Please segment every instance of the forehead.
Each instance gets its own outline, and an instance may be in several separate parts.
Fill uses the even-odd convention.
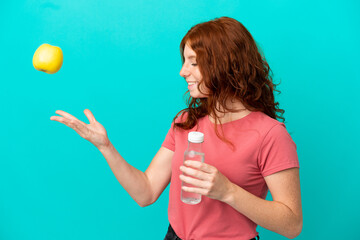
[[[187,43],[184,48],[184,57],[188,59],[196,59],[196,54]]]

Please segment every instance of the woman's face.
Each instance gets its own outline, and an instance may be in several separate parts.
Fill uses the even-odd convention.
[[[207,97],[207,96],[201,93],[198,89],[198,84],[202,79],[202,77],[198,66],[196,60],[196,53],[192,50],[188,44],[185,44],[184,53],[184,63],[180,72],[180,75],[185,78],[186,82],[187,82],[189,91],[192,98],[203,98]],[[202,92],[207,93],[205,86],[202,83],[201,90]]]

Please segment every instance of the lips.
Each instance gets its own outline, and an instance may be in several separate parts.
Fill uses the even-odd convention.
[[[198,83],[196,82],[188,82],[188,89],[190,90],[197,86]]]

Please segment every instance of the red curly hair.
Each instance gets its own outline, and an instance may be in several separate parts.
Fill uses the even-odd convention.
[[[278,108],[279,103],[275,102],[274,91],[281,92],[275,89],[277,85],[272,82],[272,72],[264,56],[259,51],[258,47],[249,31],[239,22],[233,18],[225,17],[220,17],[207,22],[200,23],[192,27],[183,38],[180,44],[180,50],[182,63],[184,64],[184,50],[185,44],[189,45],[196,54],[196,59],[203,80],[197,85],[200,92],[200,85],[204,83],[209,92],[206,98],[192,98],[190,95],[186,102],[188,107],[177,113],[173,120],[175,127],[187,130],[193,128],[199,119],[207,115],[215,116],[215,130],[218,137],[224,141],[234,146],[231,142],[226,139],[219,134],[216,126],[219,119],[215,111],[215,109],[219,112],[236,112],[236,110],[228,109],[225,103],[229,100],[237,100],[241,101],[245,108],[251,111],[259,111],[263,112],[272,118],[286,120],[282,117],[284,110]],[[175,123],[175,119],[183,112],[187,112],[187,119],[183,122]],[[186,91],[185,95],[190,92]],[[220,107],[225,111],[217,108]]]

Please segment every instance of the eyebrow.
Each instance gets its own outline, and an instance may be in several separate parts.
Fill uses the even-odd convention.
[[[189,59],[196,59],[196,56],[192,55],[187,58]]]

